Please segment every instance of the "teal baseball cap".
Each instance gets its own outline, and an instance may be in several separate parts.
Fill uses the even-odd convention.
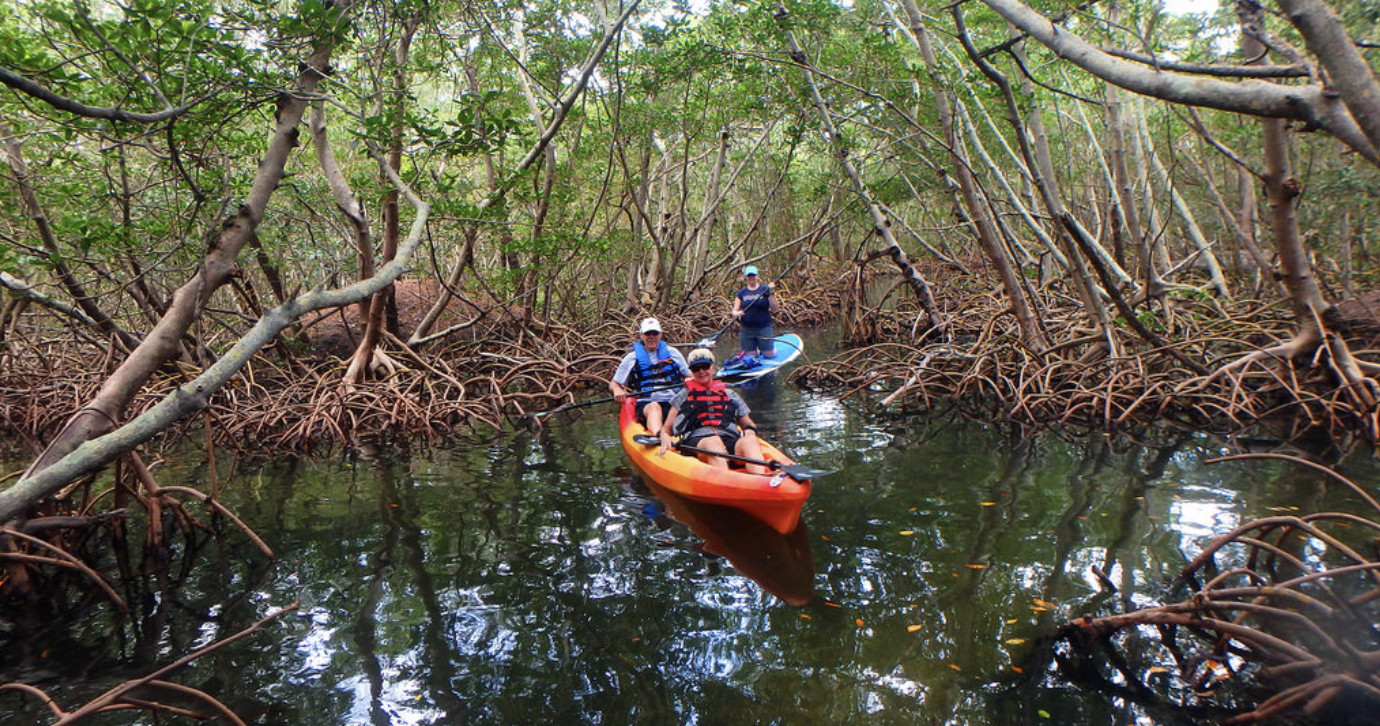
[[[758,268],[753,265],[749,265],[744,268],[743,274],[746,276],[749,275],[758,275],[759,273]]]

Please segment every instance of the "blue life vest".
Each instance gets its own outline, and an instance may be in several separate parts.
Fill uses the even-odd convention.
[[[660,341],[656,353],[657,358],[654,362],[641,340],[633,344],[633,351],[636,357],[636,364],[629,376],[628,383],[632,390],[637,391],[678,384],[683,380],[675,360],[671,358],[670,348],[664,341]]]

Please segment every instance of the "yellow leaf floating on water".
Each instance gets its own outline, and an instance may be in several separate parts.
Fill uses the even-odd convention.
[[[810,619],[811,617],[809,614],[805,613],[801,613],[800,616],[803,619]]]
[[[986,507],[991,506],[995,506],[996,502],[989,501],[985,501],[980,503],[980,505]]]
[[[836,603],[829,601],[825,600],[827,601],[824,601],[825,605],[826,605],[830,607],[841,608],[842,606]]]
[[[1017,666],[1011,666],[1011,670],[1019,674],[1021,674],[1024,672],[1022,668]]]
[[[1155,666],[1148,669],[1147,674],[1167,673],[1168,669],[1164,667],[1159,666]]]
[[[912,530],[903,530],[898,533],[903,536],[910,536],[916,533]]]
[[[922,629],[924,626],[921,624],[912,624],[907,626],[907,632],[915,632]]]
[[[1004,644],[1013,645],[1020,645],[1026,643],[1026,639],[1022,638],[1012,638],[1006,640]]]
[[[855,620],[858,627],[864,627],[865,624],[863,619],[859,618]]]
[[[971,563],[965,565],[971,569],[979,569],[977,570],[985,569],[989,566],[985,564]]]
[[[961,671],[961,667],[955,664],[948,664],[949,668],[955,671]]]
[[[1048,609],[1052,609],[1056,606],[1048,602],[1038,598],[1033,600],[1035,605],[1044,608]]]
[[[1014,618],[1005,621],[1006,624],[1014,624],[1018,622],[1018,619]]]

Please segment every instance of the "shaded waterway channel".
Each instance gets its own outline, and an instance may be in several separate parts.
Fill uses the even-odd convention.
[[[278,459],[257,469],[236,471],[223,501],[267,540],[281,559],[270,564],[232,527],[189,559],[179,552],[138,586],[117,586],[139,616],[132,624],[95,597],[68,613],[36,612],[28,622],[0,622],[0,679],[39,685],[68,707],[248,625],[278,607],[300,600],[301,610],[197,662],[174,679],[213,692],[252,723],[273,724],[1068,724],[1193,723],[1187,716],[1069,683],[1057,674],[1046,640],[1057,625],[1081,613],[1106,613],[1167,598],[1172,577],[1206,540],[1247,519],[1285,511],[1360,510],[1352,496],[1313,473],[1278,460],[1203,464],[1207,458],[1237,452],[1223,441],[1168,430],[1151,434],[1150,443],[1026,434],[965,421],[886,421],[862,416],[830,396],[806,394],[771,378],[743,391],[764,436],[810,467],[837,471],[817,481],[800,530],[786,537],[733,514],[663,505],[635,477],[619,444],[612,405],[552,417],[540,431],[518,431],[485,442],[402,456],[354,453],[334,461]],[[39,723],[40,707],[32,697],[0,692],[0,723]],[[190,460],[159,469],[161,483],[209,486],[208,470]],[[1371,460],[1356,456],[1343,470],[1368,488],[1378,480]],[[93,723],[147,722],[148,716],[108,715]],[[696,532],[667,514],[697,521]]]

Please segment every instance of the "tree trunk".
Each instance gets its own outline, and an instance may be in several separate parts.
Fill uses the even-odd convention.
[[[1076,223],[1066,211],[1050,176],[1047,148],[1044,153],[1045,162],[1041,163],[1040,156],[1034,149],[1035,137],[1028,132],[1013,91],[1007,78],[979,54],[968,35],[961,8],[955,5],[951,8],[960,40],[969,56],[979,68],[998,88],[1006,105],[1007,119],[1012,128],[1026,168],[1052,219],[1069,221],[1058,226],[1056,233],[1070,266],[1068,271],[1070,280],[1083,303],[1090,322],[1094,329],[1106,338],[1111,355],[1120,355],[1120,344],[1116,339],[1110,316],[1097,292],[1096,284],[1091,280],[1085,262],[1073,242],[1069,225]]]
[[[0,135],[4,140],[8,160],[25,211],[33,221],[56,278],[77,305],[102,333],[113,338],[126,351],[134,350],[139,344],[138,339],[121,329],[107,313],[96,303],[95,299],[76,278],[75,273],[65,261],[36,192],[31,183],[27,166],[24,161],[18,140],[6,124],[0,121]]]
[[[1187,204],[1180,194],[1168,170],[1163,164],[1157,152],[1143,114],[1139,118],[1139,129],[1150,165],[1168,196],[1172,207],[1181,221],[1201,260],[1205,265],[1210,277],[1210,283],[1219,296],[1229,299],[1231,296],[1217,258]]]
[[[481,213],[502,199],[523,172],[540,158],[568,116],[570,111],[586,86],[595,68],[604,56],[614,38],[618,36],[630,16],[640,4],[640,0],[632,0],[615,22],[609,26],[599,44],[593,51],[581,69],[580,75],[554,111],[552,119],[527,154],[517,165],[496,191],[492,192],[481,201],[477,211]],[[453,284],[440,289],[437,299],[424,317],[423,321],[408,339],[408,346],[420,345],[421,341],[433,339],[427,335],[453,298]],[[467,245],[457,257],[448,276],[448,280],[458,281],[463,273],[464,266],[471,262],[473,251],[472,246]]]
[[[875,233],[882,239],[883,247],[881,253],[890,256],[900,271],[903,281],[910,285],[928,318],[930,331],[943,334],[946,327],[930,286],[897,242],[891,229],[891,223],[862,181],[861,176],[849,157],[850,151],[843,141],[834,125],[828,106],[821,95],[808,58],[800,47],[788,25],[789,14],[784,5],[777,3],[775,16],[786,40],[791,58],[801,70],[807,82],[808,90],[827,140],[836,159],[851,182],[855,192],[867,208]]]
[[[32,477],[67,456],[80,445],[113,429],[131,401],[154,372],[178,355],[181,339],[200,316],[209,297],[235,273],[237,254],[253,236],[270,199],[282,178],[291,149],[296,148],[300,122],[320,80],[328,76],[332,45],[322,40],[302,65],[293,90],[278,95],[275,129],[246,198],[238,210],[221,224],[210,240],[210,249],[195,275],[174,293],[166,313],[124,362],[105,380],[95,396],[76,413],[26,471],[25,477]],[[335,0],[333,7],[346,11],[352,0]]]
[[[954,115],[950,100],[938,77],[938,64],[919,10],[913,0],[900,0],[909,24],[910,34],[919,50],[931,77],[934,90],[932,96],[950,154],[952,173],[980,244],[999,276],[1021,333],[1022,342],[1037,354],[1049,348],[1044,333],[1024,291],[1019,272],[1015,270],[998,237],[984,203],[980,200],[965,148],[964,139],[956,132]]]

